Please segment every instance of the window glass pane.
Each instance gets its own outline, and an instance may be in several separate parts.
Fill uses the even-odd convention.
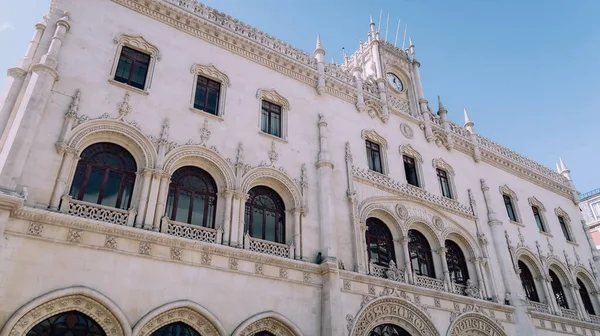
[[[77,165],[71,188],[70,196],[75,199],[77,199],[85,173],[87,166],[85,163],[81,163]]]
[[[123,188],[123,194],[122,192],[121,203],[117,205],[119,208],[127,210],[130,208],[131,198],[133,190],[134,184],[134,177],[125,177],[126,181]]]
[[[208,203],[209,201],[208,209],[208,213],[204,214],[207,216],[206,221],[206,227],[213,228],[214,228],[214,222],[215,218],[214,217],[216,206],[216,197],[208,197]]]
[[[379,263],[379,254],[378,245],[376,240],[372,240],[369,242],[370,256],[370,260],[374,263]]]
[[[277,223],[277,231],[276,242],[284,244],[286,243],[285,240],[285,233],[284,216],[283,214],[279,214],[278,220]]]
[[[175,190],[170,188],[167,200],[166,209],[166,214],[170,219],[175,220],[175,218],[173,215],[173,210],[174,200]]]
[[[276,214],[272,212],[268,211],[266,211],[266,215],[265,238],[263,239],[270,241],[275,241],[275,223],[276,225],[275,218]]]
[[[175,220],[186,223],[188,223],[189,211],[190,204],[191,198],[191,193],[190,193],[186,191],[180,191],[178,198]]]
[[[218,104],[218,100],[219,92],[214,90],[210,90],[208,94],[208,104],[207,102],[206,112],[208,112],[215,115],[217,114]]]
[[[253,208],[253,223],[251,236],[255,238],[258,238],[263,239],[263,223],[264,219],[263,214],[263,210],[261,209]]]
[[[131,69],[133,63],[131,59],[128,59],[122,56],[119,60],[119,61],[115,75],[115,80],[121,82],[126,83],[128,82]]]
[[[262,111],[261,118],[261,131],[267,133],[269,133],[269,129],[268,126],[269,118],[268,113],[267,111],[263,109]]]
[[[198,225],[203,226],[204,214],[205,196],[203,195],[195,195],[194,200],[192,214],[192,216],[190,224]]]
[[[591,204],[591,208],[593,213],[594,218],[596,219],[600,219],[600,202],[596,202]]]
[[[135,63],[134,71],[130,85],[140,89],[144,89],[148,67],[146,64]]]
[[[117,200],[122,178],[121,174],[118,174],[114,172],[109,172],[107,182],[105,187],[103,193],[101,204],[112,207],[117,207]]]
[[[196,91],[194,103],[194,107],[198,109],[203,110],[205,109],[205,100],[207,92],[205,87],[199,85],[196,87]]]
[[[382,173],[382,168],[380,154],[379,152],[373,152],[373,161],[374,166],[373,170],[374,170],[377,172]]]
[[[280,137],[281,135],[281,118],[279,114],[273,113],[271,115],[271,134]]]
[[[248,205],[246,205],[245,208],[244,226],[244,232],[248,232],[249,231],[250,215],[251,211],[251,207]]]
[[[82,200],[86,202],[94,203],[98,202],[99,193],[104,177],[105,170],[97,168],[92,168],[85,190]]]

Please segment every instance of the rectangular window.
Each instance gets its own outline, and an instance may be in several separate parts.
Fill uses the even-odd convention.
[[[379,173],[383,173],[383,169],[381,157],[380,146],[377,144],[370,141],[366,140],[366,146],[367,156],[369,168],[371,170]]]
[[[539,211],[538,207],[534,206],[532,206],[532,209],[536,223],[540,231],[545,232],[546,232],[542,218],[539,212]]]
[[[408,184],[419,187],[418,177],[417,173],[416,164],[414,158],[403,155],[404,166],[406,177]]]
[[[567,241],[572,241],[572,239],[568,230],[567,225],[563,217],[562,216],[558,216],[558,220],[561,227],[561,229]]]
[[[449,182],[446,171],[440,169],[436,169],[438,178],[443,196],[448,198],[452,198],[452,196]]]
[[[114,80],[119,82],[124,83],[139,89],[144,90],[150,62],[150,56],[146,54],[125,46],[123,46],[117,67]]]
[[[600,219],[600,202],[594,202],[596,203],[591,203],[590,206],[592,210],[593,216],[594,219],[596,220]]]
[[[503,197],[505,205],[510,221],[517,222],[517,220],[514,208],[511,197],[507,195],[503,195]]]
[[[261,126],[261,131],[281,138],[281,106],[262,100]]]
[[[201,110],[214,115],[218,115],[218,110],[219,98],[221,87],[221,83],[204,77],[199,75],[197,79],[195,95],[194,102],[194,108]]]

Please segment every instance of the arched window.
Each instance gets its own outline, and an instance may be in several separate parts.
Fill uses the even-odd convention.
[[[563,287],[557,275],[551,270],[549,270],[549,274],[551,279],[551,286],[558,305],[563,308],[569,308],[566,297],[564,292]]]
[[[252,335],[255,336],[276,336],[270,332],[266,331],[261,331]]]
[[[400,327],[392,324],[384,324],[376,327],[369,333],[369,336],[411,336],[407,331]]]
[[[82,152],[81,157],[77,165],[70,193],[71,197],[75,199],[116,208],[125,209],[129,209],[136,175],[137,168],[135,160],[129,152],[120,146],[110,143],[97,143],[88,147]]]
[[[43,320],[33,327],[27,334],[27,336],[106,336],[106,334],[102,328],[92,319],[86,315],[77,311],[67,311]]]
[[[583,282],[578,278],[577,279],[577,283],[579,287],[579,293],[586,311],[591,315],[595,315],[595,311],[590,297],[587,288]]]
[[[374,218],[368,218],[366,222],[368,229],[366,232],[366,241],[369,260],[378,265],[387,267],[392,259],[396,263],[392,235],[388,228],[381,220]]]
[[[415,273],[419,275],[435,278],[435,273],[430,245],[425,237],[419,232],[413,229],[408,232],[409,241],[408,245],[410,258],[412,267]]]
[[[264,186],[258,186],[251,189],[249,193],[249,197],[245,207],[245,229],[249,234],[252,237],[284,244],[285,242],[285,208],[284,203],[280,196],[273,190]]]
[[[525,264],[525,263],[520,260],[518,262],[518,267],[520,270],[520,278],[527,298],[531,301],[539,302],[539,298],[533,277],[529,269]]]
[[[445,240],[445,246],[447,250],[446,257],[447,264],[450,277],[451,281],[461,284],[465,284],[469,278],[467,266],[465,257],[462,251],[458,245],[454,242],[450,240]]]
[[[151,334],[151,336],[200,336],[200,334],[194,329],[185,323],[181,322],[174,322],[176,323],[171,323],[164,326],[160,328]]]
[[[179,169],[172,175],[167,202],[167,214],[171,220],[197,225],[210,228],[214,228],[217,199],[217,187],[215,182],[209,173],[197,167],[187,166]]]

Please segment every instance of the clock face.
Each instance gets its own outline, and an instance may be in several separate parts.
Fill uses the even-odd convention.
[[[403,85],[401,81],[395,74],[391,73],[387,73],[387,80],[392,87],[396,90],[399,91],[403,91]]]

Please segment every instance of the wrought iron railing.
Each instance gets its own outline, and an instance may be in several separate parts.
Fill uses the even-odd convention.
[[[161,223],[161,232],[174,236],[211,243],[221,244],[223,232],[221,228],[215,229],[174,221],[170,220],[167,216],[163,216]]]
[[[133,226],[136,214],[135,209],[125,210],[87,202],[73,199],[68,195],[63,195],[60,208],[60,212],[78,217],[96,220],[120,225]]]
[[[245,249],[261,253],[287,258],[294,259],[294,247],[293,243],[289,245],[282,244],[251,237],[247,232],[244,238],[244,247]]]

